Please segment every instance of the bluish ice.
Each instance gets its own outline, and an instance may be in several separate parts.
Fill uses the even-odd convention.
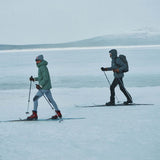
[[[122,160],[159,160],[160,156],[160,103],[159,99],[160,93],[160,67],[159,63],[160,55],[160,47],[155,47],[116,47],[119,54],[126,54],[130,68],[129,72],[125,74],[124,81],[126,87],[131,94],[135,103],[146,103],[155,105],[129,106],[94,108],[86,108],[76,107],[85,105],[103,104],[109,101],[110,92],[109,91],[109,85],[103,73],[99,68],[110,66],[111,62],[108,51],[112,48],[76,49],[49,50],[11,51],[0,51],[0,121],[22,118],[27,116],[25,113],[27,108],[29,85],[29,76],[37,76],[37,68],[35,62],[35,57],[40,54],[43,54],[45,59],[49,62],[48,67],[50,72],[52,83],[52,90],[53,96],[62,112],[64,117],[73,118],[80,118],[73,120],[65,120],[60,123],[58,121],[52,122],[43,122],[39,121],[35,122],[0,122],[0,160],[36,160],[34,159],[43,160],[55,159],[64,160]],[[38,114],[40,119],[51,117],[54,113],[43,97],[39,101]],[[29,111],[32,112],[32,98],[37,91],[34,83],[32,86],[31,99]],[[116,91],[116,95],[121,102],[125,101],[125,98],[117,86]],[[113,77],[113,72],[105,72],[112,83]]]

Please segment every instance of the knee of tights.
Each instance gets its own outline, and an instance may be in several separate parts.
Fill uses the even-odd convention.
[[[120,87],[120,90],[123,91],[125,89],[122,87]]]
[[[33,101],[34,101],[38,100],[39,96],[35,96],[33,99]]]
[[[114,87],[112,86],[110,86],[110,90],[114,90]]]

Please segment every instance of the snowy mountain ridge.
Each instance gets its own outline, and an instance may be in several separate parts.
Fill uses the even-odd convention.
[[[120,46],[139,45],[159,45],[160,43],[160,33],[158,32],[140,31],[133,31],[133,32],[121,34],[112,34],[101,36],[99,36],[87,39],[76,41],[63,43],[51,44],[38,44],[20,45],[10,45],[4,44],[6,45],[0,45],[0,50],[4,50],[23,49],[28,49],[47,48],[59,48],[78,47],[90,47],[109,46]]]

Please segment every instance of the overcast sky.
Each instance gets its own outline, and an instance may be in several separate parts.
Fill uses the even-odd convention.
[[[56,43],[72,41],[84,39],[109,34],[115,34],[129,32],[135,30],[147,28],[151,28],[156,31],[160,31],[160,0],[0,0],[0,44],[29,44]]]

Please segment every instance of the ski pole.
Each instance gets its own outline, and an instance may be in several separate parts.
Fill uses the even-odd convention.
[[[105,72],[106,71],[103,71],[106,78],[110,86],[111,86],[111,84]]]
[[[111,84],[108,78],[106,73],[104,72],[106,71],[103,71],[106,78],[110,86],[111,86]],[[118,104],[119,102],[118,98],[115,93],[115,96],[117,100]]]
[[[32,85],[32,81],[30,81],[29,94],[28,98],[28,102],[26,114],[29,114],[29,109],[30,101],[31,89]]]

